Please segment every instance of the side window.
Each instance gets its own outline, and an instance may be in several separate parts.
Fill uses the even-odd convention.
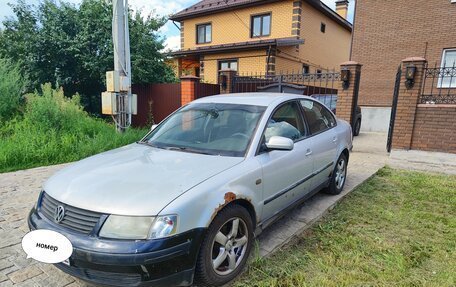
[[[336,126],[336,120],[328,109],[322,105],[314,101],[310,100],[301,100],[300,102],[304,112],[311,134],[315,134]]]
[[[295,141],[305,136],[305,129],[300,112],[299,105],[295,102],[289,102],[284,104],[275,111],[268,123],[264,136],[267,143],[272,136],[280,136],[289,138]]]

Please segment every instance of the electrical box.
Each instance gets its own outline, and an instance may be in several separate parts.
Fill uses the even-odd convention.
[[[131,111],[133,115],[137,115],[137,94],[132,94],[131,105]]]
[[[106,83],[107,91],[110,92],[119,92],[120,90],[120,77],[119,72],[115,71],[110,71],[106,72]]]
[[[116,102],[117,95],[116,93],[108,91],[109,92],[103,92],[102,95],[102,114],[111,115],[116,115],[117,113],[117,100]]]
[[[119,88],[120,92],[128,92],[130,88],[130,82],[128,77],[124,76],[120,76]]]

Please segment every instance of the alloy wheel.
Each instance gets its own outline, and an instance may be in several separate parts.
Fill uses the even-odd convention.
[[[228,220],[218,231],[212,243],[212,266],[216,274],[223,276],[232,273],[239,265],[242,261],[245,255],[249,238],[248,237],[248,231],[246,223],[240,218],[236,217]]]
[[[341,189],[343,186],[345,182],[346,176],[346,163],[345,159],[341,158],[338,162],[336,168],[335,182],[337,189]]]

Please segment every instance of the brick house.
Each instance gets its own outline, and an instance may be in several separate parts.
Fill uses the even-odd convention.
[[[401,60],[410,57],[422,57],[426,59],[428,67],[447,67],[452,65],[456,59],[456,0],[383,0],[379,1],[357,0],[356,2],[351,60],[363,64],[358,103],[363,109],[363,130],[378,131],[388,131],[396,72]],[[418,117],[419,122],[425,117],[432,118],[427,110],[428,115],[422,114]],[[433,88],[439,88],[437,80]]]
[[[241,74],[267,74],[272,75],[283,72],[318,73],[337,68],[339,64],[348,60],[350,51],[352,26],[346,19],[348,4],[346,0],[337,1],[337,13],[318,0],[204,0],[171,16],[170,20],[180,23],[181,37],[181,50],[171,53],[175,60],[177,76],[188,75],[198,76],[206,83],[218,83],[219,70],[232,69]]]

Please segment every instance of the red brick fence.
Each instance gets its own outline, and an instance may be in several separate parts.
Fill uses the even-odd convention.
[[[424,82],[429,75],[426,66],[426,59],[415,57],[406,59],[402,61],[402,75],[400,81],[396,118],[394,124],[394,131],[392,139],[392,148],[397,149],[410,150],[410,149],[441,152],[456,153],[456,102],[449,102],[449,99],[455,98],[456,87],[449,89],[445,88],[443,91],[439,84],[445,75],[441,74],[437,75],[437,80],[432,79],[431,83],[431,87]],[[415,68],[414,82],[413,87],[407,86],[407,69],[411,67]]]

